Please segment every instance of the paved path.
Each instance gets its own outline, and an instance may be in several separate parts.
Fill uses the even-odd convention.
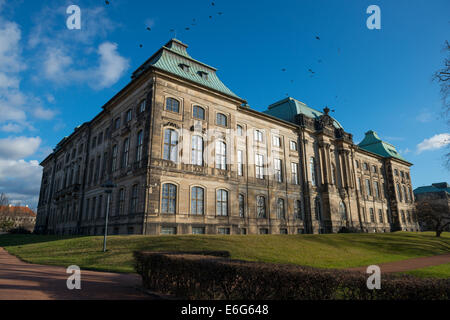
[[[71,275],[66,273],[66,268],[62,267],[38,265],[26,263],[11,255],[2,248],[0,248],[0,300],[98,300],[102,299],[111,300],[137,300],[152,299],[153,297],[140,290],[141,284],[141,278],[135,274],[121,274],[81,270],[81,290],[68,290],[66,284],[67,279]]]
[[[393,262],[387,263],[377,264],[380,268],[382,273],[391,273],[408,271],[422,268],[432,266],[443,264],[450,263],[450,253],[448,254],[440,255],[428,257],[415,258]],[[367,267],[359,267],[355,268],[351,268],[348,270],[362,271],[366,271]]]

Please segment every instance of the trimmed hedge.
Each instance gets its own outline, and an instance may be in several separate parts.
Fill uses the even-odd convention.
[[[275,264],[234,260],[228,259],[229,255],[222,252],[191,252],[187,253],[177,252],[170,253],[156,252],[135,252],[135,269],[142,277],[144,287],[152,291],[175,296],[180,298],[198,300],[283,300],[287,299],[302,300],[323,300],[340,299],[363,300],[450,300],[450,279],[422,279],[409,276],[381,275],[381,290],[368,290],[366,282],[369,275],[362,272],[328,269],[321,269],[292,265]]]

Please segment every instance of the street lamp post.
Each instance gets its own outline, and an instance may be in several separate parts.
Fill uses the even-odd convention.
[[[117,186],[110,181],[109,181],[102,185],[103,188],[105,188],[105,192],[107,195],[107,204],[105,218],[105,231],[104,235],[103,252],[106,252],[106,247],[108,228],[109,209],[110,205],[110,199],[112,191],[112,189],[116,187]]]

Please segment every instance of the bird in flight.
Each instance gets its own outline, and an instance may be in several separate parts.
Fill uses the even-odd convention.
[[[284,68],[282,68],[281,71],[284,72],[287,70]]]
[[[224,13],[222,12],[218,12],[218,15],[222,15]]]
[[[318,40],[320,40],[320,37],[318,36],[314,37]]]
[[[210,4],[213,6],[216,4],[213,2]]]
[[[138,46],[141,48],[144,46],[141,44]]]
[[[321,63],[323,61],[320,59],[319,58],[318,63]]]
[[[151,28],[149,27],[145,28],[149,31],[151,31]]]
[[[107,0],[105,0],[105,4],[108,5],[111,3]]]
[[[316,73],[310,69],[308,69],[309,72],[313,74]]]
[[[190,30],[190,28],[188,27],[186,27],[185,30]]]

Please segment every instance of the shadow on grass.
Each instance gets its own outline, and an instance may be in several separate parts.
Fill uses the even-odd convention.
[[[22,234],[4,234],[0,236],[0,247],[18,246],[23,245],[40,243],[51,242],[61,240],[80,238],[87,237],[85,236],[68,236],[46,235],[40,235],[28,234],[30,235]]]

